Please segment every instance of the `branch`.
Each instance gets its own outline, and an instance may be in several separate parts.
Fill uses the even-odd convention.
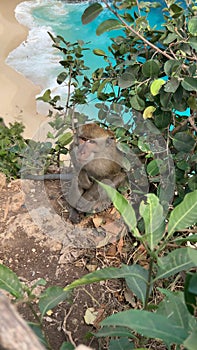
[[[125,27],[138,37],[146,44],[151,47],[157,52],[161,54],[167,58],[168,59],[173,59],[175,58],[169,55],[164,51],[163,51],[153,44],[148,40],[145,38],[138,32],[126,23],[116,11],[108,4],[107,0],[103,0],[103,1],[108,9],[118,18]]]

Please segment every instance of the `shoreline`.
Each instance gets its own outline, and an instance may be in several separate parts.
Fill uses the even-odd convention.
[[[8,1],[0,1],[0,38],[1,42],[0,55],[0,115],[4,120],[5,124],[14,123],[15,121],[23,123],[25,127],[24,136],[26,138],[32,138],[35,134],[39,134],[39,129],[44,121],[46,122],[47,117],[38,113],[36,109],[36,95],[40,93],[41,89],[39,86],[35,85],[29,80],[5,63],[6,58],[11,51],[20,45],[28,36],[28,28],[25,27],[16,20],[14,10],[18,4],[24,1],[18,0],[10,0]]]

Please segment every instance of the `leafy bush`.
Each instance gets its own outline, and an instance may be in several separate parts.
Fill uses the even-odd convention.
[[[1,118],[0,123],[0,171],[4,173],[9,179],[18,177],[19,171],[21,167],[22,161],[22,152],[26,145],[26,143],[23,138],[22,134],[24,130],[24,126],[20,123],[15,122],[14,124],[10,124],[10,127],[5,126]]]

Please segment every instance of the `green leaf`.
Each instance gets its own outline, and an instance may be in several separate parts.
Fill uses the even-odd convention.
[[[147,199],[147,203],[141,202],[140,207],[140,213],[143,218],[145,225],[145,236],[142,237],[142,241],[146,240],[151,251],[153,251],[162,238],[163,237],[165,225],[164,224],[163,208],[162,206],[159,202],[159,198],[155,195],[150,193],[146,195]]]
[[[176,133],[173,139],[173,145],[179,152],[182,151],[186,153],[190,152],[193,148],[195,144],[195,140],[194,139],[191,135],[186,132],[182,131],[184,132],[180,132]]]
[[[196,16],[192,18],[188,21],[188,30],[191,35],[196,36],[197,36],[197,16]]]
[[[168,291],[170,290],[159,290],[162,292],[166,295],[164,299],[160,302],[157,310],[156,313],[164,316],[169,319],[172,323],[177,325],[177,328],[184,330],[182,331],[186,331],[189,333],[190,329],[190,325],[191,326],[195,325],[196,321],[195,320],[190,314],[188,311],[184,301],[184,296],[182,292],[180,292],[176,294],[173,292]]]
[[[137,264],[135,264],[131,266],[124,266],[124,270],[126,274],[130,274],[127,277],[125,276],[126,283],[129,289],[142,301],[143,305],[145,304],[146,293],[148,280],[148,271],[144,269],[144,268]]]
[[[179,80],[174,77],[172,77],[171,80],[170,80],[165,84],[164,91],[168,93],[170,92],[173,93],[178,89],[180,83]]]
[[[162,257],[163,258],[158,258],[158,270],[156,278],[156,280],[174,275],[179,272],[188,270],[193,267],[197,267],[197,251],[192,248],[187,247],[185,248],[180,248],[173,251],[166,256]]]
[[[68,342],[63,342],[59,350],[75,350],[75,346],[72,344]]]
[[[174,33],[169,33],[165,39],[163,41],[164,44],[167,45],[171,43],[178,38],[179,38],[178,34]]]
[[[31,322],[28,322],[28,325],[36,335],[36,336],[41,344],[44,345],[45,348],[47,349],[48,344],[46,339],[45,338],[41,328],[41,326],[42,325]]]
[[[106,20],[100,24],[97,28],[96,33],[98,36],[104,33],[112,30],[116,30],[124,27],[118,20],[114,19],[110,19]]]
[[[5,266],[1,264],[0,265],[0,289],[6,290],[7,291],[12,295],[18,299],[23,297],[23,290],[22,285],[19,280],[17,276],[12,270]]]
[[[193,49],[197,51],[197,42],[196,37],[191,37],[189,41],[188,42],[189,44],[192,48]]]
[[[165,343],[170,344],[174,343],[181,344],[185,340],[187,336],[187,331],[177,328],[177,325],[173,324],[169,319],[161,315],[157,315],[157,314],[142,310],[130,310],[126,311],[120,312],[109,317],[102,321],[101,326],[122,326],[130,329],[146,337],[151,338],[155,338],[163,340]]]
[[[134,337],[130,330],[129,330],[124,327],[111,327],[105,326],[107,327],[103,327],[94,335],[97,337],[125,337],[132,338]]]
[[[57,306],[60,303],[64,301],[70,297],[70,294],[61,287],[57,286],[53,286],[48,288],[40,295],[39,304],[39,308],[43,317],[46,312]]]
[[[137,288],[138,288],[137,296],[139,294],[142,296],[144,293],[143,288],[144,288],[147,281],[147,271],[137,265],[127,266],[128,265],[124,265],[120,268],[113,268],[115,267],[103,268],[102,270],[98,270],[88,274],[77,280],[76,280],[69,285],[64,288],[64,291],[68,291],[73,289],[82,285],[89,284],[96,282],[98,282],[104,280],[121,278],[126,280],[130,285],[132,278],[135,284],[139,282],[142,287],[136,287],[138,286],[130,287],[136,291]]]
[[[43,96],[38,97],[37,100],[42,100],[44,102],[49,102],[51,99],[51,90],[49,89],[45,91],[43,95]]]
[[[197,111],[197,98],[194,96],[190,96],[187,101],[188,105],[192,110]]]
[[[188,350],[196,350],[197,338],[197,327],[196,330],[195,328],[186,340],[185,340],[183,344],[186,348]]]
[[[156,108],[153,106],[149,106],[146,108],[145,109],[143,113],[143,119],[146,119],[144,120],[151,118],[153,118],[153,113],[155,112]]]
[[[109,346],[108,350],[130,350],[134,349],[134,344],[127,338],[123,338],[117,339],[117,338],[115,339],[111,339],[109,343]]]
[[[190,91],[195,91],[196,93],[197,89],[197,79],[192,77],[185,77],[183,81],[181,83],[182,86],[185,90]]]
[[[118,85],[123,89],[127,88],[135,84],[135,77],[132,73],[126,72],[122,74],[118,79]]]
[[[101,4],[99,3],[94,3],[92,4],[88,7],[87,7],[82,15],[82,22],[83,24],[87,24],[94,20],[103,10],[103,8]]]
[[[160,67],[157,61],[153,60],[148,60],[143,64],[142,69],[142,73],[145,77],[149,78],[150,77],[157,77],[160,72]]]
[[[177,60],[167,60],[164,65],[164,69],[165,73],[167,76],[171,76],[175,74],[177,74],[178,70],[178,68],[182,65],[180,64],[182,63]]]
[[[106,53],[102,50],[100,49],[95,49],[94,48],[93,53],[98,56],[102,56],[107,57]]]
[[[131,231],[137,232],[136,225],[137,227],[137,221],[134,209],[133,208],[129,202],[116,190],[110,186],[105,184],[101,182],[98,182],[101,187],[106,191],[113,204],[118,211],[119,211],[125,222],[127,224]]]
[[[63,147],[67,145],[72,141],[73,137],[72,133],[71,132],[67,132],[65,133],[59,137],[57,143],[60,144],[61,147]]]
[[[142,99],[137,95],[133,96],[129,99],[129,101],[130,103],[132,108],[136,110],[140,111],[144,110],[145,106],[145,101]]]
[[[191,191],[193,191],[197,190],[197,175],[195,175],[191,176],[188,180],[188,185]]]
[[[193,191],[194,192],[189,193],[185,196],[183,201],[172,211],[169,219],[168,228],[168,237],[170,236],[176,231],[184,229],[196,223],[197,223],[197,190]]]
[[[184,287],[184,295],[186,304],[189,311],[192,315],[194,315],[197,304],[197,273],[188,273],[186,275]]]
[[[160,160],[155,159],[153,160],[149,163],[148,162],[147,168],[147,172],[149,176],[155,176],[159,174],[160,173],[158,164],[159,162],[162,163],[162,161]]]
[[[68,76],[67,72],[64,72],[60,73],[57,77],[57,82],[58,84],[62,84],[67,78]]]
[[[152,95],[155,96],[158,94],[161,88],[166,82],[162,79],[158,79],[154,80],[151,84],[150,89]]]

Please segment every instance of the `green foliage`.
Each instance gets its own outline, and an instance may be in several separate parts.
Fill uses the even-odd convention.
[[[9,178],[16,178],[18,175],[21,167],[22,161],[22,154],[23,150],[26,146],[26,143],[22,135],[24,128],[21,123],[16,122],[8,127],[4,125],[2,120],[0,117],[0,172],[2,172]]]
[[[125,339],[124,337],[131,339],[136,332],[148,338],[153,338],[160,339],[170,348],[171,344],[181,345],[188,344],[188,349],[194,349],[192,344],[196,338],[196,333],[197,322],[194,315],[197,306],[196,297],[197,292],[196,287],[196,274],[188,274],[185,284],[185,291],[177,294],[166,289],[160,291],[166,296],[158,305],[155,313],[147,311],[150,296],[154,287],[157,282],[175,275],[182,271],[187,271],[192,268],[197,266],[197,251],[190,247],[183,247],[167,252],[167,246],[173,240],[172,234],[181,229],[194,225],[197,221],[196,209],[194,215],[191,215],[192,209],[192,203],[196,203],[196,199],[197,191],[186,195],[184,201],[175,208],[170,215],[169,222],[177,222],[172,231],[170,223],[169,225],[171,230],[167,237],[164,236],[167,229],[163,215],[163,209],[157,197],[153,194],[147,194],[147,202],[141,202],[140,209],[144,224],[144,232],[140,232],[137,226],[137,221],[131,205],[124,199],[123,201],[119,200],[120,194],[114,189],[107,185],[99,183],[105,189],[134,235],[144,246],[150,256],[149,271],[145,270],[141,265],[135,264],[131,266],[124,265],[120,268],[108,268],[93,272],[72,283],[63,290],[67,291],[81,285],[103,280],[117,278],[124,278],[128,287],[138,298],[142,303],[144,310],[131,310],[120,312],[109,317],[101,323],[102,327],[96,336],[109,336],[114,337],[118,335],[121,339]],[[166,255],[160,258],[160,254],[165,249]]]

